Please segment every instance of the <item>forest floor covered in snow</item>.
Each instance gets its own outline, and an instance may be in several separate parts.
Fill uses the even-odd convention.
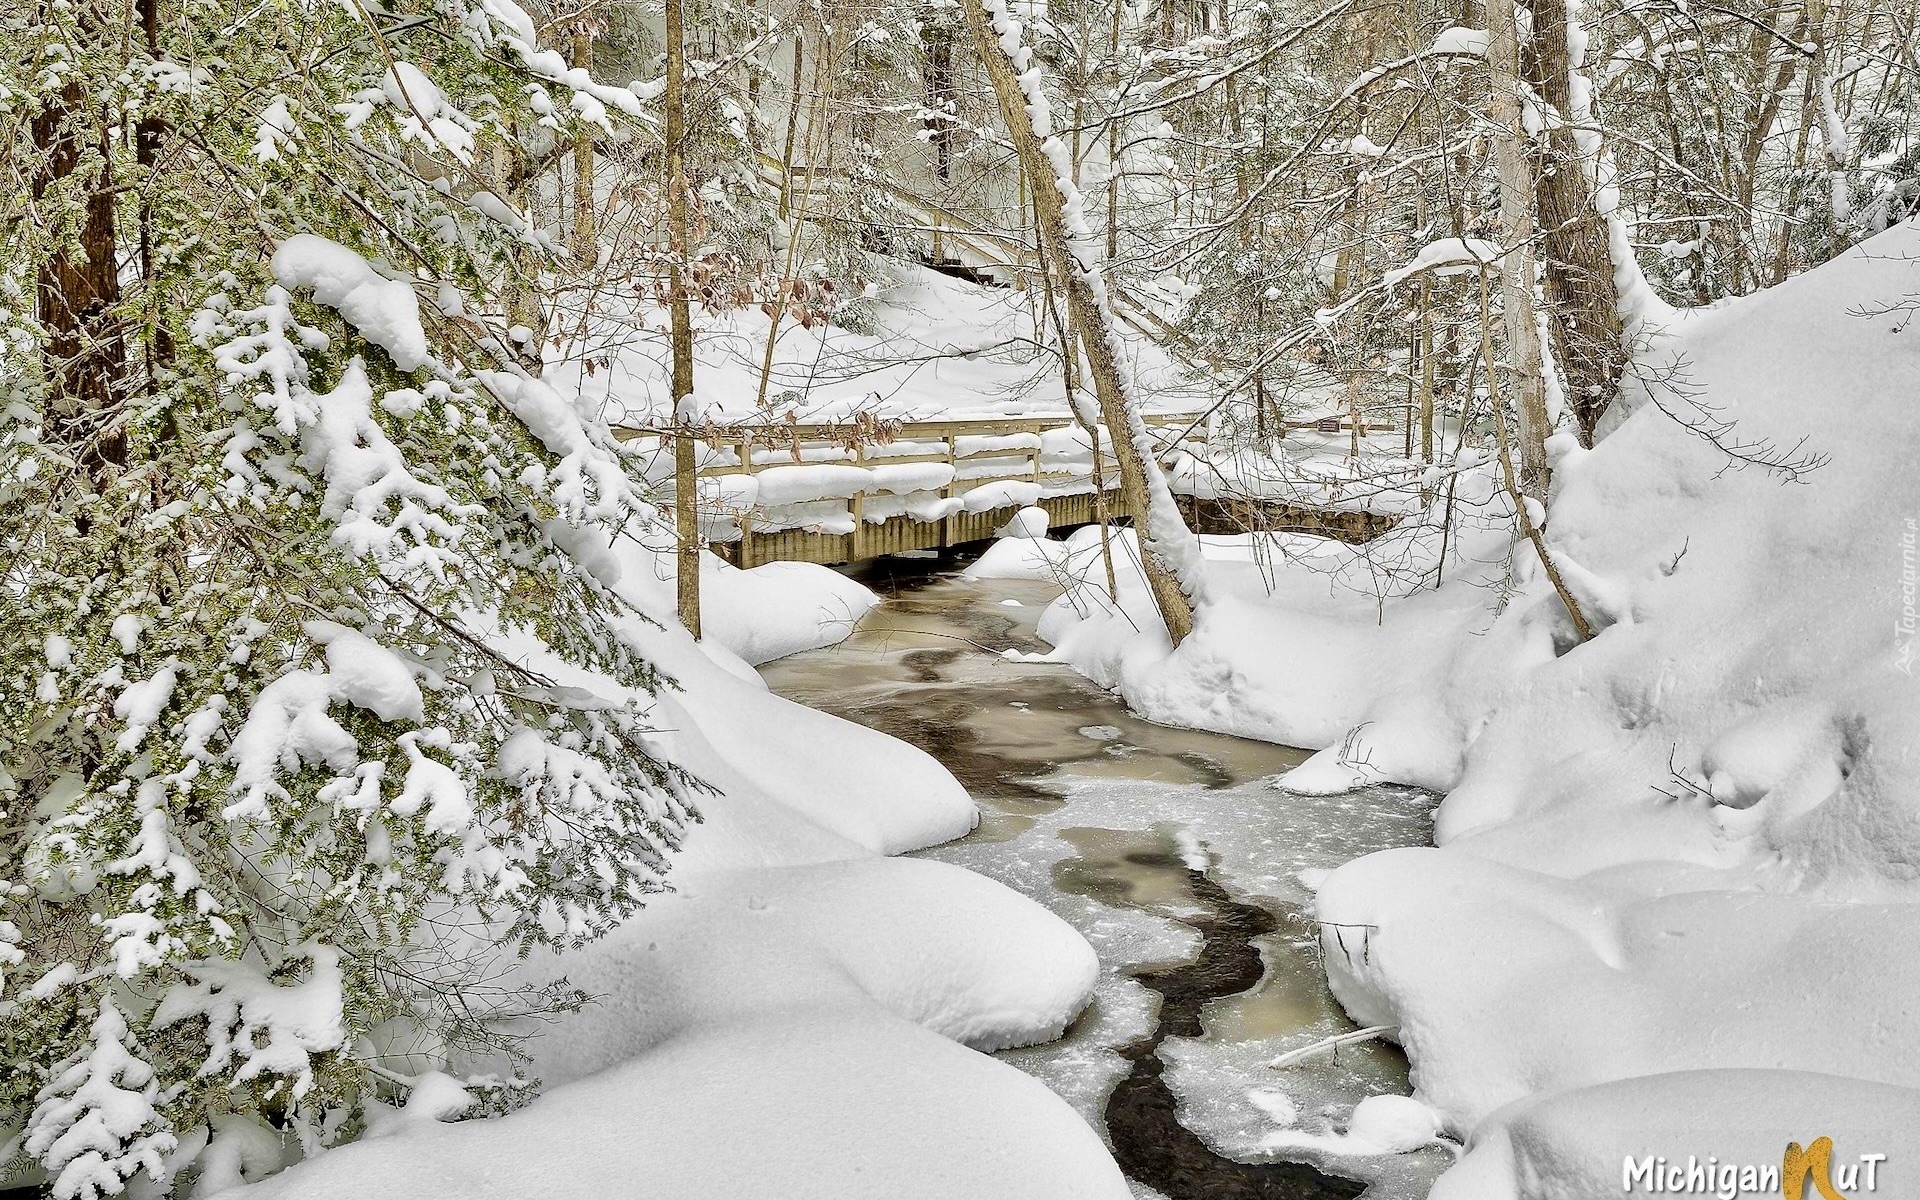
[[[1431,529],[1365,548],[1237,539],[1209,546],[1211,596],[1191,638],[1170,654],[1136,574],[1113,607],[1096,568],[1041,623],[1057,658],[1118,689],[1146,718],[1322,749],[1282,785],[1321,794],[1391,779],[1443,791],[1434,847],[1363,856],[1318,882],[1317,919],[1360,936],[1326,952],[1333,990],[1357,1022],[1393,1026],[1412,1063],[1416,1093],[1471,1150],[1432,1194],[1454,1200],[1617,1192],[1626,1156],[1777,1165],[1787,1141],[1833,1135],[1836,1165],[1883,1153],[1879,1190],[1920,1195],[1920,693],[1912,676],[1916,522],[1920,514],[1913,401],[1920,392],[1920,346],[1897,305],[1920,290],[1920,230],[1909,223],[1777,289],[1683,316],[1643,354],[1612,428],[1591,452],[1560,446],[1548,544],[1598,635],[1583,644],[1536,562],[1493,518],[1452,542],[1442,587],[1396,585],[1438,559]],[[1092,560],[1084,540],[999,550],[985,567],[1019,575]],[[1794,479],[1723,450],[1819,460]]]

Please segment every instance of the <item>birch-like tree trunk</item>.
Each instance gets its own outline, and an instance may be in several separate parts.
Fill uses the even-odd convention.
[[[1536,270],[1534,254],[1536,185],[1528,136],[1524,127],[1515,0],[1489,0],[1486,6],[1490,43],[1487,56],[1491,91],[1487,112],[1494,129],[1496,170],[1500,194],[1499,225],[1504,253],[1499,266],[1508,358],[1512,373],[1515,406],[1517,411],[1521,485],[1526,494],[1545,502],[1550,480],[1544,445],[1549,428],[1541,341],[1533,290]]]
[[[595,197],[596,174],[594,141],[591,131],[584,130],[576,136],[574,147],[575,168],[573,210],[572,248],[584,266],[592,267],[598,260],[597,219]],[[572,66],[591,72],[593,64],[594,33],[586,18],[582,18],[572,33]]]

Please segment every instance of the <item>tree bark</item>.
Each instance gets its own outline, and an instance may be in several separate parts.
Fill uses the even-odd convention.
[[[585,266],[594,266],[598,260],[597,225],[595,198],[596,171],[594,142],[590,131],[583,130],[576,137],[574,148],[575,165],[572,243],[575,254]],[[593,64],[593,36],[591,30],[583,26],[575,29],[572,39],[572,65],[590,72]]]
[[[157,286],[158,268],[154,252],[153,173],[157,164],[165,126],[158,117],[143,115],[136,128],[135,140],[136,162],[140,169],[138,222],[141,276],[144,290],[142,299],[148,330],[146,341],[146,372],[149,391],[157,388],[157,370],[171,365],[177,351],[170,328],[161,313],[154,292]],[[156,61],[160,60],[158,0],[138,0],[137,6],[148,55]]]
[[[1543,444],[1549,431],[1542,353],[1533,288],[1536,273],[1533,249],[1535,182],[1527,136],[1522,121],[1515,0],[1489,0],[1486,6],[1490,40],[1487,59],[1490,75],[1489,117],[1494,127],[1494,148],[1500,197],[1499,222],[1505,252],[1499,264],[1508,356],[1513,374],[1514,401],[1519,417],[1520,482],[1525,493],[1544,502],[1551,482]]]
[[[79,189],[78,228],[55,227],[58,244],[37,272],[36,316],[48,338],[42,353],[47,385],[46,423],[49,440],[74,457],[97,492],[113,470],[127,462],[126,434],[117,424],[126,383],[127,356],[118,309],[121,299],[117,267],[117,237],[109,140],[103,117],[86,109],[86,98],[76,72],[31,120],[31,135],[39,156],[32,191],[36,209],[47,217],[46,205],[71,202],[71,189]],[[77,16],[83,36],[101,36],[102,17],[91,4],[82,4]]]
[[[1844,120],[1836,107],[1828,58],[1827,0],[1807,0],[1806,15],[1810,47],[1809,65],[1813,99],[1819,106],[1819,126],[1822,155],[1828,173],[1832,218],[1827,257],[1838,256],[1849,244],[1846,228],[1850,207],[1846,170],[1849,151]]]
[[[1532,544],[1550,583],[1566,609],[1578,637],[1583,642],[1593,639],[1594,631],[1577,599],[1568,586],[1547,548],[1542,529],[1534,520],[1515,473],[1492,341],[1488,331],[1490,304],[1483,272],[1481,277],[1482,353],[1487,375],[1487,389],[1496,435],[1502,480],[1515,509],[1515,519],[1521,534]]]
[[[675,506],[677,542],[677,608],[682,624],[696,640],[702,636],[700,589],[701,542],[697,508],[697,483],[691,405],[693,386],[692,331],[685,277],[688,246],[689,205],[684,156],[686,129],[684,98],[685,69],[683,0],[665,0],[666,86],[663,101],[665,187],[668,199],[669,249],[669,298],[673,424],[677,431],[675,438]]]
[[[542,261],[538,250],[518,245],[511,250],[512,265],[508,268],[502,291],[509,326],[527,330],[531,334],[524,342],[509,338],[515,358],[523,368],[536,375],[543,369],[544,342],[547,330],[547,316],[542,288]],[[517,120],[510,120],[502,140],[496,143],[494,169],[498,189],[508,205],[516,211],[532,215],[534,165],[524,146]]]
[[[951,183],[955,141],[955,104],[957,95],[952,59],[952,37],[946,29],[930,25],[922,32],[925,51],[923,83],[923,99],[928,112],[941,115],[927,117],[924,122],[933,150],[935,177],[943,187]]]
[[[1548,129],[1546,168],[1537,187],[1537,217],[1543,233],[1544,287],[1556,352],[1582,444],[1591,447],[1594,430],[1614,394],[1625,360],[1617,292],[1606,224],[1593,204],[1574,131],[1565,123],[1573,112],[1567,0],[1536,0],[1532,8],[1540,94],[1563,118]]]
[[[1045,255],[1062,273],[1071,324],[1076,327],[1103,420],[1110,432],[1121,479],[1123,498],[1136,520],[1145,580],[1176,648],[1193,629],[1193,605],[1157,543],[1143,451],[1135,435],[1140,426],[1126,396],[1108,333],[1108,319],[1085,269],[1076,269],[1060,186],[1051,183],[1057,176],[1037,137],[1021,85],[988,20],[981,0],[968,0],[962,6],[1025,175],[1034,181],[1033,198],[1038,217],[1036,234],[1045,248]]]

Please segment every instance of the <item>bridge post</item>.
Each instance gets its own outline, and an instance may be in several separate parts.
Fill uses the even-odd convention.
[[[947,462],[953,470],[953,475],[942,489],[942,498],[949,499],[955,497],[958,483],[957,472],[958,459],[957,450],[957,435],[950,433],[945,438]],[[947,513],[942,519],[941,547],[945,549],[953,546],[956,523],[955,513]]]
[[[739,569],[745,570],[754,566],[752,520],[754,510],[757,505],[757,500],[747,506],[740,519],[740,541],[735,564]],[[752,462],[752,442],[750,437],[742,440],[736,447],[736,452],[739,457],[741,470],[751,478],[754,473]]]
[[[864,504],[865,494],[864,490],[855,492],[850,501],[850,508],[853,521],[850,550],[851,560],[857,562],[866,558],[867,533],[864,515]],[[865,461],[865,447],[863,442],[856,442],[853,449],[856,464],[863,466]]]

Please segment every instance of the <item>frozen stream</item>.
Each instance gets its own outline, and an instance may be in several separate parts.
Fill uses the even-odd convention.
[[[922,853],[994,877],[1047,905],[1090,938],[1104,967],[1095,1002],[1062,1040],[1000,1056],[1048,1083],[1103,1132],[1139,1196],[1187,1200],[1354,1196],[1368,1180],[1371,1200],[1415,1200],[1450,1160],[1445,1150],[1299,1166],[1260,1146],[1288,1111],[1308,1133],[1341,1129],[1353,1104],[1371,1094],[1409,1092],[1406,1061],[1391,1045],[1365,1042],[1281,1071],[1265,1065],[1279,1054],[1353,1028],[1324,987],[1302,873],[1331,867],[1365,852],[1429,840],[1431,797],[1411,789],[1383,788],[1328,799],[1277,791],[1270,779],[1306,757],[1297,749],[1149,724],[1068,667],[1003,660],[1002,649],[1044,650],[1034,625],[1059,588],[1038,581],[968,581],[948,575],[868,579],[888,600],[841,645],[770,663],[761,671],[776,692],[915,742],[944,761],[982,805],[982,824],[967,838]]]

